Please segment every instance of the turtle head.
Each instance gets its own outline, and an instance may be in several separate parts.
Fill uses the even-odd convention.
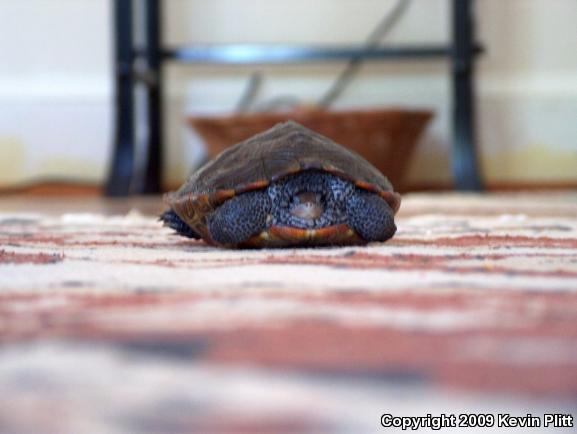
[[[318,219],[323,213],[324,209],[322,197],[322,194],[315,192],[304,191],[293,196],[289,209],[289,212],[294,216],[302,219],[313,220]]]
[[[345,222],[344,197],[344,191],[353,189],[352,184],[326,172],[315,170],[310,170],[292,174],[273,183],[267,189],[272,205],[271,213],[273,226],[291,227],[305,229],[317,229]]]

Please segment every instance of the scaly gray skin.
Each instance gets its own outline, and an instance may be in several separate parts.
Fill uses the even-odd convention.
[[[207,226],[213,240],[221,244],[240,244],[271,226],[286,226],[307,229],[315,229],[345,223],[367,241],[384,241],[393,236],[396,230],[393,217],[394,213],[387,203],[377,194],[359,189],[350,182],[328,173],[319,171],[304,171],[272,183],[265,189],[243,193],[225,202],[208,217]],[[167,224],[185,237],[200,238],[173,212],[169,211],[160,218]]]
[[[171,209],[169,209],[162,214],[159,218],[160,221],[162,221],[164,226],[169,227],[174,230],[179,234],[186,237],[196,239],[202,238],[194,231]]]
[[[252,236],[259,233],[267,227],[267,218],[270,208],[270,200],[266,194],[266,190],[256,190],[258,191],[247,192],[234,197],[225,202],[208,218],[207,225],[211,238],[215,241],[221,244],[239,244],[247,240]]]

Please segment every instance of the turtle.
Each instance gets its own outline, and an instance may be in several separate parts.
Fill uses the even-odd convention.
[[[342,245],[358,245],[390,239],[396,232],[394,217],[399,208],[401,198],[384,175],[361,156],[328,138],[293,121],[286,121],[226,149],[191,175],[189,179],[176,191],[168,193],[163,197],[169,208],[160,217],[164,224],[183,236],[195,239],[203,239],[211,245],[229,248],[255,248]]]

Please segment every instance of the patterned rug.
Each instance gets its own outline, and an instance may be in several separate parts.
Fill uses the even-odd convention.
[[[577,193],[530,193],[519,195],[409,195],[403,199],[396,237],[387,243],[361,247],[241,251],[220,250],[174,235],[153,217],[135,210],[119,216],[94,213],[0,213],[0,433],[360,433],[397,432],[381,425],[381,415],[432,418],[445,414],[534,415],[542,422],[544,414],[577,414]],[[504,430],[495,420],[491,426],[466,428],[468,433]],[[549,432],[555,429],[541,425],[530,432]],[[507,428],[505,432],[527,432],[526,428]]]

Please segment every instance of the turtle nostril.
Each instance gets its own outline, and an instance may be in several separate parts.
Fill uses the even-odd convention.
[[[294,197],[290,207],[291,214],[297,217],[305,219],[312,220],[319,218],[323,212],[322,200],[319,194],[308,192],[298,194]]]

